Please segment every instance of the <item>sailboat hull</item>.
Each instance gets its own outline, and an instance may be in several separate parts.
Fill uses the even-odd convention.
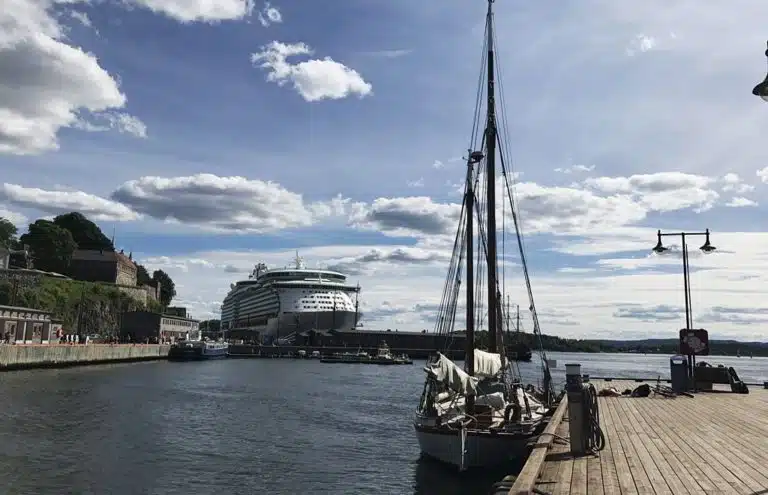
[[[456,467],[459,471],[476,468],[489,468],[524,458],[528,453],[528,444],[535,435],[506,433],[502,432],[494,433],[484,430],[467,430],[463,441],[461,430],[455,429],[427,427],[415,423],[416,434],[422,454],[426,456]],[[462,457],[462,443],[464,452]]]

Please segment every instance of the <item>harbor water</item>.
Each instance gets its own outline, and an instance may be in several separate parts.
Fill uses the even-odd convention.
[[[0,374],[0,473],[5,493],[18,494],[249,494],[483,494],[507,472],[470,477],[460,476],[438,464],[420,459],[410,420],[423,386],[422,361],[410,366],[375,366],[320,363],[316,360],[242,359],[189,363],[158,362],[8,373]],[[572,354],[549,353],[557,362],[555,381],[563,383],[565,362],[581,362],[583,372],[598,377],[669,377],[669,355]],[[768,358],[709,357],[708,362],[733,366],[746,383],[768,381]],[[519,363],[524,378],[535,381],[539,365],[535,363]]]

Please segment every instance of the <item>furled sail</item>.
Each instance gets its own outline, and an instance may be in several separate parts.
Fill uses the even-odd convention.
[[[474,377],[483,378],[495,377],[502,369],[502,362],[501,355],[497,353],[492,353],[476,349],[474,351]]]
[[[436,381],[445,385],[455,392],[465,395],[476,395],[476,380],[443,354],[438,353],[438,359],[434,362],[430,363],[425,367],[425,371],[433,376]]]

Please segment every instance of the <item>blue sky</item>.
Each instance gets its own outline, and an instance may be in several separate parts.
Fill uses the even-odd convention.
[[[485,2],[461,0],[432,4],[399,0],[252,3],[241,0],[94,0],[88,1],[12,0],[0,15],[0,214],[24,227],[30,220],[76,209],[86,213],[150,268],[165,268],[178,283],[178,299],[200,317],[213,317],[229,285],[260,261],[284,266],[297,248],[311,266],[347,266],[351,278],[361,282],[368,327],[429,328],[429,306],[439,301],[460,192],[481,58]],[[763,225],[768,159],[764,136],[768,120],[768,105],[751,95],[751,89],[766,73],[764,20],[768,5],[757,0],[702,5],[693,1],[628,3],[603,0],[576,0],[560,2],[496,2],[498,52],[511,150],[534,285],[544,332],[563,336],[634,337],[674,335],[681,300],[679,258],[648,256],[657,229],[711,229],[720,254],[693,258],[696,319],[717,335],[765,341],[763,300],[768,244]],[[515,254],[508,252],[507,286],[513,299],[527,306]]]

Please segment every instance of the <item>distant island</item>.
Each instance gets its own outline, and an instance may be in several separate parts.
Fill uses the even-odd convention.
[[[569,339],[548,335],[542,335],[542,344],[545,351],[561,352],[610,353],[632,353],[673,355],[678,353],[679,347],[678,338],[660,339],[623,340],[595,339]],[[711,355],[735,356],[739,355],[747,357],[751,355],[755,357],[768,357],[768,342],[741,342],[733,340],[714,340],[709,341]],[[533,334],[522,332],[512,334],[512,342],[520,342],[533,349],[537,349],[539,345]],[[487,331],[476,332],[476,341],[482,346],[487,340]]]
[[[678,353],[679,340],[675,338],[663,339],[622,340],[592,339],[565,339],[557,336],[543,335],[542,340],[543,347],[547,351],[559,352],[612,353],[632,353],[674,355]],[[735,356],[739,354],[743,356],[768,357],[768,342],[741,342],[733,340],[710,340],[710,350],[713,355]],[[512,333],[512,343],[521,343],[536,350],[539,346],[532,333]],[[220,320],[207,320],[200,323],[201,330],[217,334],[220,328]],[[487,346],[488,331],[477,331],[476,336],[477,345],[481,348]]]

